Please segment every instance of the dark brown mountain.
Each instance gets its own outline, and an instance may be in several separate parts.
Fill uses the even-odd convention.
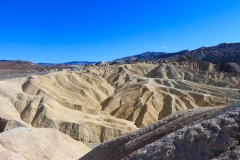
[[[126,57],[119,59],[115,60],[116,62],[127,63],[128,63],[139,60],[144,61],[156,61],[167,60],[169,61],[177,59],[181,57],[186,56],[195,58],[199,60],[210,62],[216,64],[220,64],[224,62],[227,62],[236,63],[240,66],[240,43],[222,43],[218,45],[210,47],[202,47],[195,50],[189,51],[190,50],[185,50],[178,52],[173,53],[155,52],[148,52],[134,56]]]
[[[122,58],[115,60],[114,61],[114,62],[121,63],[129,63],[135,60],[153,60],[156,58],[154,57],[160,55],[164,54],[168,54],[164,52],[146,52],[141,54],[140,54],[127,57]]]
[[[223,43],[216,46],[210,47],[202,47],[198,49],[191,51],[188,53],[186,54],[189,56],[197,58],[197,59],[209,62],[216,64],[219,64],[223,62],[227,62],[238,63],[236,64],[240,65],[240,43]]]
[[[94,64],[98,62],[81,61],[70,61],[72,62],[58,63],[36,63],[36,65],[43,66],[55,66],[61,64],[63,64],[67,66],[75,65],[79,65]]]
[[[34,65],[32,62],[28,61],[14,60],[0,60],[0,65],[16,64],[23,65]]]

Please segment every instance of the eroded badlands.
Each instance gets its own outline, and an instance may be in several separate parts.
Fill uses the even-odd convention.
[[[148,64],[142,63],[136,64],[114,65],[109,66],[102,64],[95,66],[89,67],[84,70],[71,72],[64,71],[60,72],[54,72],[44,75],[33,75],[26,77],[0,81],[0,132],[1,130],[0,138],[6,136],[5,140],[11,140],[5,135],[11,136],[23,134],[25,136],[31,133],[47,138],[44,134],[46,131],[59,136],[72,143],[79,141],[86,143],[100,143],[108,141],[125,134],[147,126],[166,118],[176,112],[188,109],[186,112],[193,110],[196,117],[192,116],[192,120],[183,124],[177,128],[166,133],[174,132],[186,125],[210,115],[225,106],[240,100],[240,79],[239,74],[218,72],[215,68],[214,64],[197,61],[190,60],[186,61],[179,61],[157,64]],[[16,150],[12,145],[5,145],[1,142],[1,150],[0,154],[5,156],[30,159],[33,155],[24,155],[27,150]],[[72,159],[79,158],[90,149],[80,142],[85,151],[78,154],[74,151]],[[110,151],[108,157],[122,157]],[[132,152],[132,157],[135,157],[136,147]],[[126,141],[124,140],[120,147],[129,147],[123,145]],[[54,159],[59,158],[52,155],[49,159]],[[73,148],[79,148],[77,144]],[[67,135],[73,139],[66,138]],[[128,155],[122,155],[123,158]],[[46,130],[42,129],[37,128],[46,128]],[[123,150],[118,154],[122,154]],[[44,151],[44,146],[41,146]]]

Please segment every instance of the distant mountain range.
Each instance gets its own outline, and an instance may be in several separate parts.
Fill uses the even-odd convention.
[[[33,63],[29,61],[15,60],[0,60],[0,64],[11,64],[15,65],[13,64],[17,65],[15,64],[22,65],[30,65],[45,66],[51,66],[64,65],[68,66],[73,65],[85,65],[91,63],[89,64],[94,64],[98,62],[81,61],[74,61],[62,63]]]
[[[14,60],[0,60],[0,65],[3,64],[8,64],[19,65],[17,64],[26,65],[34,65],[32,62],[28,61]]]
[[[70,65],[85,65],[90,63],[93,64],[98,63],[96,62],[82,61],[72,61],[72,62],[58,63],[36,63],[36,65],[45,66],[52,66],[61,65],[61,64],[69,66]]]
[[[190,50],[185,50],[173,53],[159,52],[147,52],[140,54],[122,58],[117,59],[108,63],[129,63],[136,62],[153,61],[151,62],[158,61],[160,62],[166,60],[170,61],[186,56],[184,57],[192,57],[198,60],[200,60],[210,62],[215,64],[219,64],[225,62],[238,63],[236,64],[240,65],[240,43],[222,43],[218,45],[210,47],[202,47],[195,50],[189,51]],[[80,61],[76,61],[61,63],[33,63],[28,61],[4,60],[0,60],[0,63],[5,64],[10,64],[19,65],[17,64],[26,65],[48,66],[67,65],[65,66],[78,65],[95,64],[98,62]]]
[[[135,60],[149,59],[153,60],[151,59],[154,59],[154,56],[162,55],[163,54],[168,54],[165,52],[147,52],[140,54],[126,57],[115,60],[113,61],[120,63],[127,63],[131,62]]]
[[[238,63],[236,64],[240,65],[240,43],[223,43],[216,46],[210,47],[202,47],[198,49],[189,52],[185,55],[192,57],[197,58],[197,59],[217,64],[227,61],[227,62]]]
[[[187,56],[195,58],[199,60],[210,62],[215,64],[219,64],[223,62],[229,62],[236,63],[240,66],[240,43],[222,43],[218,45],[211,47],[202,47],[195,50],[189,51],[190,50],[185,50],[178,52],[173,53],[157,52],[148,52],[141,54],[128,57],[121,58],[114,61],[112,62],[123,63],[129,63],[133,61],[140,60],[154,61],[155,60],[172,60],[185,56]]]

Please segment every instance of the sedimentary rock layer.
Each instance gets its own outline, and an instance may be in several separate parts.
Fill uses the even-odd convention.
[[[132,121],[140,128],[153,123],[173,113],[181,110],[201,107],[226,105],[234,102],[240,100],[240,76],[232,73],[226,73],[218,72],[214,70],[213,64],[200,62],[188,61],[182,62],[163,63],[159,65],[153,64],[130,64],[113,67],[107,70],[102,68],[94,69],[116,88],[115,94],[110,96],[110,97],[101,103],[103,110],[118,118],[125,119]]]
[[[210,106],[223,106],[234,102],[240,100],[239,76],[232,73],[227,73],[217,72],[213,64],[193,61],[176,61],[176,62],[156,64],[131,64],[116,66],[99,65],[80,72],[55,72],[44,75],[33,75],[28,77],[9,80],[0,82],[0,132],[20,126],[28,126],[50,128],[54,128],[72,137],[73,139],[82,141],[86,143],[98,143],[108,141],[121,135],[149,125],[175,112],[187,109],[191,109]]]
[[[1,117],[0,127],[1,131],[7,130],[19,126],[29,126],[49,128],[54,128],[69,135],[74,139],[83,141],[84,142],[93,142],[97,143],[106,141],[128,132],[136,129],[136,126],[131,122],[124,120],[118,119],[106,113],[101,110],[100,102],[105,99],[114,92],[114,88],[110,85],[100,76],[90,72],[78,74],[74,73],[58,72],[60,73],[53,73],[42,76],[34,75],[27,78],[17,79],[9,81],[2,81],[0,87],[0,99],[1,97],[0,106],[0,119]]]

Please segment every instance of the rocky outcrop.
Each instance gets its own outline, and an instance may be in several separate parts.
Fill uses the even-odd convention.
[[[221,159],[235,159],[239,158],[239,131],[240,121],[239,116],[240,106],[240,102],[236,102],[219,110],[219,107],[210,109],[204,108],[205,110],[195,110],[186,114],[182,114],[180,117],[173,114],[151,125],[134,132],[127,134],[110,141],[104,143],[100,145],[81,158],[81,160],[88,159],[88,160],[95,159],[93,160],[102,159],[168,159],[214,159],[212,158]],[[177,113],[181,114],[181,112]]]
[[[14,128],[20,127],[24,127],[29,126],[28,124],[24,123],[22,124],[21,122],[14,120],[8,120],[0,118],[0,133]]]
[[[102,159],[106,160],[109,159],[117,159],[115,160],[121,159],[127,156],[131,153],[139,149],[144,146],[153,142],[158,139],[160,139],[165,136],[179,129],[184,128],[184,126],[188,125],[198,120],[208,116],[221,109],[223,107],[215,107],[213,108],[207,108],[191,109],[178,112],[166,117],[159,121],[148,126],[138,130],[134,132],[129,133],[107,142],[101,144],[84,156],[81,160],[89,159],[87,160],[96,159]]]
[[[183,157],[180,159],[195,157],[199,157],[202,159],[209,159],[214,158],[222,154],[231,154],[231,152],[239,146],[239,117],[240,106],[239,102],[230,105],[209,117],[187,127],[182,129],[154,142],[154,143],[147,145],[125,157],[125,159],[138,159],[141,157],[145,157],[141,159],[174,159],[178,157]]]
[[[225,62],[221,62],[223,63],[219,64],[217,69],[219,70],[217,71],[224,72],[231,72],[229,73],[233,72],[236,73],[236,74],[240,72],[239,66],[235,63]]]
[[[98,66],[104,65],[104,62],[103,61],[99,61],[99,62],[95,64]]]

